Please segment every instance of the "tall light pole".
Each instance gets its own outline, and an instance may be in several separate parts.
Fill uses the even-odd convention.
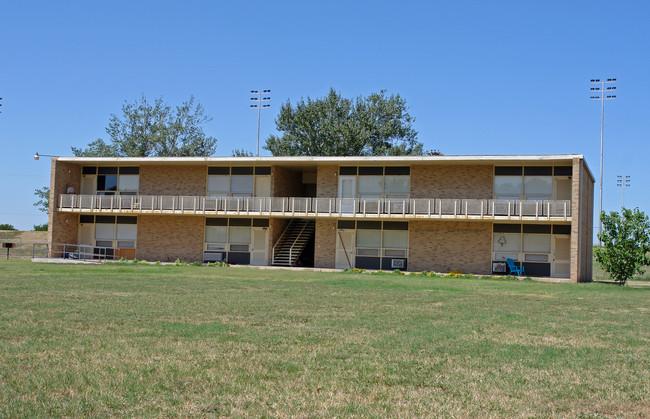
[[[593,84],[600,85],[600,87],[592,87],[591,90],[592,96],[590,96],[590,100],[596,100],[601,101],[601,132],[600,155],[600,170],[599,193],[599,236],[602,232],[602,220],[601,216],[602,212],[603,182],[603,150],[604,128],[604,102],[610,100],[614,100],[617,96],[612,94],[617,88],[614,86],[608,86],[616,82],[616,78],[609,78],[607,79],[592,79],[589,81]],[[599,245],[603,244],[602,243],[599,237]]]
[[[257,152],[256,156],[259,157],[259,147],[260,125],[260,114],[262,109],[266,109],[270,107],[270,104],[265,104],[262,102],[267,102],[271,99],[270,96],[262,96],[267,95],[272,91],[270,90],[262,90],[264,91],[251,90],[251,95],[255,95],[258,97],[252,97],[250,101],[256,102],[255,104],[251,104],[249,108],[258,109],[257,136]]]
[[[620,175],[617,175],[617,187],[621,187],[622,189],[622,208],[624,208],[624,200],[625,188],[631,186],[631,180],[629,175],[624,176]]]

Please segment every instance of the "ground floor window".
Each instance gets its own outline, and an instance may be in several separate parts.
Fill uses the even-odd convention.
[[[242,264],[250,264],[253,239],[253,228],[258,227],[269,227],[269,219],[235,218],[207,218],[205,228],[204,258],[204,262],[227,261],[231,263]]]
[[[492,251],[493,273],[508,274],[507,259],[511,259],[518,265],[523,265],[527,275],[536,276],[568,276],[569,253],[567,244],[569,240],[571,229],[570,225],[509,224],[508,224],[493,224]]]
[[[354,230],[354,237],[353,241],[354,247],[354,264],[356,268],[390,270],[397,269],[406,270],[408,257],[408,222],[378,221],[348,221],[340,220],[337,228],[349,231]]]

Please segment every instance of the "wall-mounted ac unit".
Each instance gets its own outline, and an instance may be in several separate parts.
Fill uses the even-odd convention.
[[[405,260],[403,259],[391,259],[391,268],[394,269],[403,269],[405,266]]]
[[[494,273],[506,273],[506,263],[504,262],[493,262],[493,269],[492,269]]]

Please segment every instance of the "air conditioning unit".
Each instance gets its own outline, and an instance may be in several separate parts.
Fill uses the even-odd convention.
[[[224,260],[225,256],[225,252],[211,252],[208,251],[204,252],[204,262],[219,262]]]
[[[492,271],[495,273],[506,273],[506,263],[504,262],[493,262],[493,267]]]
[[[391,259],[391,268],[394,269],[404,269],[405,265],[405,260],[403,259]]]

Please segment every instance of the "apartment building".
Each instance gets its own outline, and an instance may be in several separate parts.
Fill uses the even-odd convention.
[[[524,266],[528,275],[590,281],[592,276],[593,177],[582,155],[525,156],[325,157],[102,158],[62,157],[52,159],[49,231],[50,252],[67,247],[60,255],[174,261],[225,261],[236,264],[349,268],[501,274],[507,274],[506,258]]]

